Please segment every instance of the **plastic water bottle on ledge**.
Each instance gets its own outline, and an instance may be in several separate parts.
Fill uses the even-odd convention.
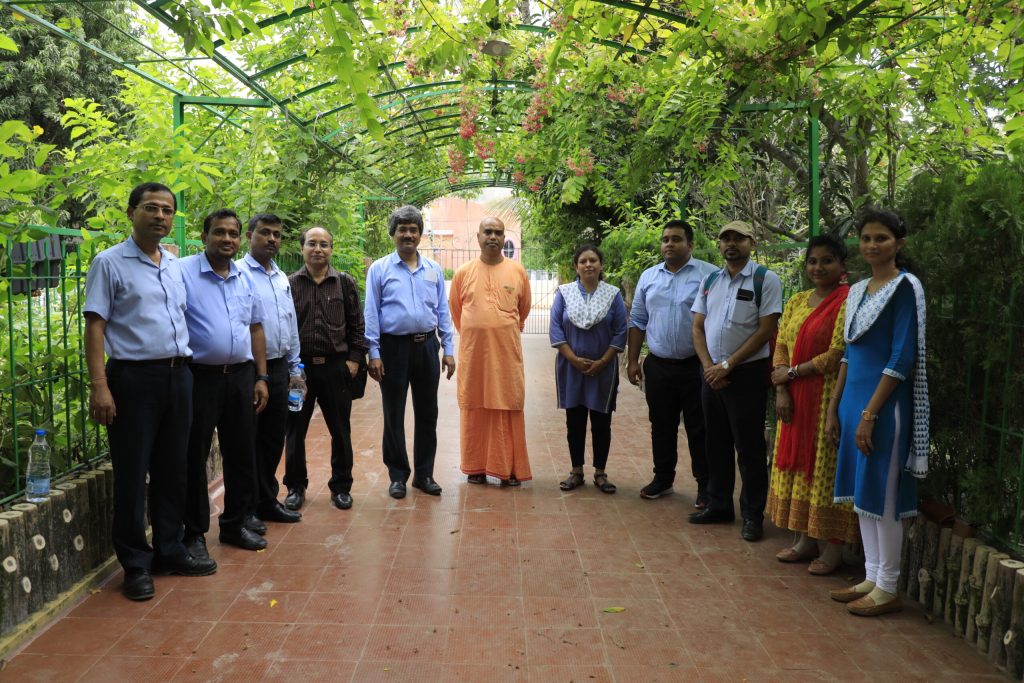
[[[288,401],[288,407],[290,411],[295,412],[301,411],[304,401],[306,390],[304,386],[293,386],[289,388]],[[298,365],[299,373],[298,377],[305,381],[304,367],[303,363]]]
[[[50,491],[50,480],[51,476],[50,461],[50,448],[46,440],[46,431],[42,429],[36,429],[35,438],[28,452],[28,464],[26,472],[26,501],[37,503],[46,500]]]

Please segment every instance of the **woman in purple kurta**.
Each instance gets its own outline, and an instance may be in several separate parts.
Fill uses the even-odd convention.
[[[569,477],[560,483],[561,490],[572,490],[584,483],[583,471],[587,420],[590,419],[593,451],[594,483],[604,493],[614,493],[617,489],[608,479],[605,469],[611,438],[611,414],[614,410],[618,384],[618,354],[625,349],[627,330],[627,315],[625,305],[618,288],[602,281],[603,255],[595,245],[585,244],[576,250],[573,260],[578,280],[559,286],[552,304],[549,335],[551,345],[560,352],[556,359],[556,376],[558,407],[566,410],[567,438],[572,466]]]

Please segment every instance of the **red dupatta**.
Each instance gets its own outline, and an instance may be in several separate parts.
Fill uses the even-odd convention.
[[[825,377],[817,373],[793,379],[788,385],[793,407],[791,423],[780,423],[775,464],[781,471],[795,471],[804,473],[808,480],[812,479],[814,471],[818,428]],[[830,346],[838,314],[847,297],[849,286],[844,284],[839,286],[815,308],[802,325],[797,335],[791,357],[791,367],[806,362],[827,351]]]

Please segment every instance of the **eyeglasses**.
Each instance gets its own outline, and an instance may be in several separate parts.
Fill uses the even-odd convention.
[[[328,250],[332,248],[331,243],[326,241],[319,242],[311,241],[307,241],[304,246],[308,247],[312,249],[320,248],[322,250]]]
[[[176,211],[174,208],[149,204],[145,204],[138,207],[146,213],[153,216],[160,215],[171,217],[175,215]]]

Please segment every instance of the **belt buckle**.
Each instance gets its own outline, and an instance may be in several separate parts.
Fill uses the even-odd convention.
[[[326,357],[324,356],[320,356],[316,357],[312,357],[312,363],[315,365],[322,365],[326,363]]]
[[[170,367],[172,368],[177,367],[183,363],[183,357],[172,357],[170,360]]]
[[[224,364],[222,367],[222,374],[230,374],[232,366],[228,364]]]
[[[421,342],[425,340],[428,334],[424,333],[420,333],[418,334],[414,334],[412,338],[414,342]]]

